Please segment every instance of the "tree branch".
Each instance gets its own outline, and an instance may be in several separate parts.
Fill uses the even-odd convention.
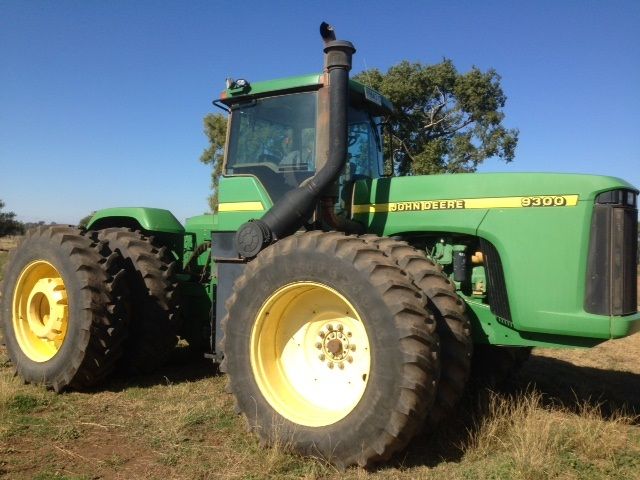
[[[474,122],[473,121],[472,119],[469,119],[465,121],[459,126],[454,128],[447,132],[447,134],[452,134],[457,132],[467,126]]]
[[[423,128],[426,130],[435,126],[442,122],[446,119],[447,115],[446,115],[438,120],[435,120],[436,116],[440,113],[447,104],[447,99],[445,94],[436,85],[435,90],[440,96],[440,103],[431,108],[427,114],[429,118],[429,123]]]
[[[411,161],[412,162],[416,161],[415,160],[409,149],[404,141],[400,138],[395,135],[392,134],[393,138],[399,141],[404,151]]]

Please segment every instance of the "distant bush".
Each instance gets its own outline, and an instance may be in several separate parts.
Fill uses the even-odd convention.
[[[5,203],[0,199],[0,237],[8,235],[24,234],[25,228],[23,224],[15,219],[16,214],[13,212],[4,212]]]

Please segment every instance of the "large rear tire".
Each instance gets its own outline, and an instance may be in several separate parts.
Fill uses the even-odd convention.
[[[18,375],[28,382],[43,384],[59,392],[67,388],[83,389],[97,384],[112,372],[123,351],[123,344],[126,334],[126,320],[121,308],[124,292],[122,264],[116,255],[101,255],[101,245],[93,238],[72,227],[52,226],[30,230],[16,249],[11,253],[5,272],[0,303],[0,312],[6,347]]]
[[[449,279],[441,273],[441,268],[420,251],[403,241],[366,234],[365,239],[376,246],[395,261],[409,276],[415,284],[427,297],[429,310],[435,315],[438,335],[440,340],[441,360],[441,371],[440,380],[435,401],[427,419],[426,430],[431,430],[454,411],[463,395],[469,379],[471,368],[471,360],[473,352],[473,342],[470,322],[465,311],[465,304],[456,293],[455,287]]]
[[[122,362],[123,368],[133,373],[149,373],[163,365],[176,345],[179,324],[176,271],[177,263],[166,248],[157,244],[153,238],[127,228],[108,228],[97,232],[98,238],[108,244],[109,249],[118,254],[124,259],[127,284],[130,290],[129,323],[130,332]]]
[[[422,296],[398,266],[381,252],[361,239],[338,233],[310,232],[286,238],[267,248],[248,264],[244,273],[236,282],[227,304],[228,313],[223,320],[224,352],[223,371],[227,372],[230,392],[236,397],[237,410],[246,416],[249,427],[268,443],[286,445],[303,454],[320,456],[340,467],[354,465],[367,466],[386,459],[406,445],[417,431],[433,404],[439,373],[438,345],[435,323],[423,306]]]

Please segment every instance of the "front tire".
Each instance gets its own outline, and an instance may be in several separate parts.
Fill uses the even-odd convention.
[[[422,304],[422,297],[404,273],[384,254],[360,239],[337,233],[308,232],[286,238],[263,251],[251,262],[236,283],[227,304],[228,315],[223,319],[224,342],[223,371],[227,371],[230,390],[235,396],[238,410],[246,416],[249,425],[265,442],[288,445],[300,453],[320,456],[341,467],[357,464],[363,466],[385,460],[405,446],[417,431],[433,403],[439,374],[438,348],[434,322]]]
[[[427,296],[429,310],[435,315],[441,350],[441,375],[436,397],[425,426],[427,431],[432,430],[450,415],[454,413],[466,389],[470,375],[473,344],[471,325],[466,313],[466,305],[457,294],[454,284],[441,272],[441,268],[422,252],[405,242],[387,237],[381,237],[366,234],[363,238],[376,246],[395,261],[408,275],[421,292]]]

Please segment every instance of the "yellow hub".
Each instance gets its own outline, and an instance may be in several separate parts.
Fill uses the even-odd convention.
[[[334,289],[316,282],[300,282],[287,285],[274,292],[261,307],[251,332],[251,344],[250,360],[255,380],[267,401],[280,415],[297,424],[314,427],[330,425],[344,418],[356,407],[363,395],[368,381],[371,358],[367,333],[360,317],[349,301]]]
[[[13,296],[13,326],[18,344],[24,354],[30,359],[36,362],[46,362],[55,356],[61,347],[66,335],[68,327],[68,304],[66,287],[57,269],[47,261],[37,260],[27,265],[19,276]]]

